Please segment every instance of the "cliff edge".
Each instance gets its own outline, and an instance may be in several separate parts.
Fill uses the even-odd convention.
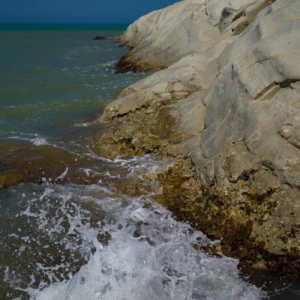
[[[150,13],[133,23],[120,38],[121,42],[131,47],[132,51],[121,59],[118,65],[120,71],[130,71],[160,70],[147,78],[125,89],[116,100],[108,105],[98,122],[111,123],[111,132],[95,137],[95,149],[102,155],[112,157],[121,153],[158,153],[176,162],[175,167],[159,177],[165,192],[156,198],[181,218],[187,220],[210,236],[223,239],[219,247],[210,250],[239,258],[246,265],[258,268],[264,268],[298,278],[300,274],[300,65],[300,0],[184,0],[164,9]]]

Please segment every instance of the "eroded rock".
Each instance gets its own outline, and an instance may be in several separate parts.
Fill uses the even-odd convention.
[[[242,264],[265,268],[294,277],[300,277],[299,191],[300,185],[299,111],[300,89],[299,81],[300,75],[300,38],[299,34],[300,2],[296,0],[247,0],[239,1],[217,0],[185,0],[141,18],[131,25],[119,40],[134,49],[121,62],[135,70],[161,70],[124,90],[116,101],[109,104],[98,121],[111,123],[114,128],[108,136],[99,135],[97,149],[101,154],[138,153],[156,152],[176,162],[175,166],[159,178],[164,187],[163,193],[156,196],[157,200],[172,210],[177,217],[186,220],[212,237],[223,238],[220,248],[224,254],[240,258]]]

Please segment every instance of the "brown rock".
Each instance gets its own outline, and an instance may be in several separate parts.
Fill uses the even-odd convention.
[[[17,169],[9,169],[0,173],[0,189],[3,188],[8,188],[12,186],[16,185],[24,181],[24,177],[22,173],[22,172]]]

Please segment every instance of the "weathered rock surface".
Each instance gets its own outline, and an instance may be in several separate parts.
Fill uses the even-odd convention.
[[[295,277],[300,275],[300,83],[300,0],[185,0],[141,18],[131,25],[119,40],[134,49],[120,61],[119,68],[138,70],[161,70],[124,90],[116,101],[109,104],[98,121],[112,123],[112,129],[108,134],[96,136],[98,152],[108,156],[114,156],[120,153],[133,153],[158,152],[177,161],[175,167],[166,174],[160,176],[165,190],[158,200],[174,211],[179,217],[187,219],[210,236],[222,239],[222,253],[238,257],[246,264],[269,269]],[[189,165],[189,159],[193,163],[194,169]]]

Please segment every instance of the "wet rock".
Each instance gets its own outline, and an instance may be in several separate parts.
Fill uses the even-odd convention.
[[[0,189],[4,188],[8,188],[12,186],[16,185],[24,181],[24,177],[21,171],[17,169],[8,169],[10,170],[6,170],[0,173]]]
[[[95,36],[97,37],[93,38],[93,40],[108,40],[113,38],[110,36]]]
[[[46,145],[47,146],[31,147],[33,146],[16,148],[9,150],[1,154],[0,163],[0,188],[8,188],[23,182],[26,183],[31,182],[39,184],[45,183],[62,184],[70,183],[83,184],[96,184],[102,177],[95,172],[90,174],[84,170],[97,166],[97,162],[91,158],[85,156],[81,157],[71,153],[66,150]]]
[[[119,48],[125,48],[128,46],[122,43],[118,43],[117,46]]]
[[[131,63],[126,61],[126,56],[123,56],[116,65],[114,73],[117,74],[122,74],[130,72],[134,72],[135,73],[139,71],[143,71],[143,68],[140,66],[136,64]]]

